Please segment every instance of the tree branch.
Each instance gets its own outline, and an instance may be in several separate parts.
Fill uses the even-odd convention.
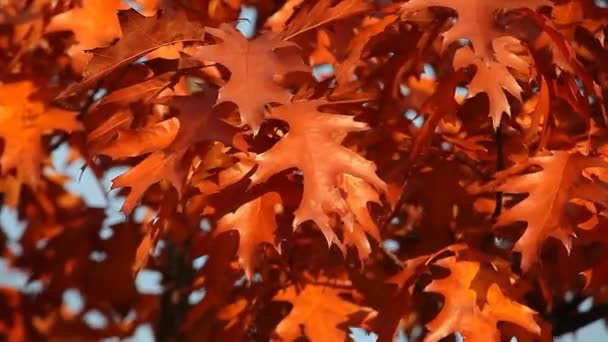
[[[608,303],[603,303],[593,306],[590,310],[583,312],[565,312],[565,311],[553,313],[552,317],[549,319],[553,326],[553,336],[560,336],[570,332],[573,332],[599,319],[602,319],[608,317]]]
[[[188,309],[187,295],[192,285],[193,275],[191,266],[188,259],[189,244],[187,240],[184,243],[178,244],[170,238],[166,240],[167,244],[167,253],[163,273],[163,291],[160,301],[160,308],[155,335],[157,341],[161,342],[170,341],[180,341],[179,330],[184,317]]]

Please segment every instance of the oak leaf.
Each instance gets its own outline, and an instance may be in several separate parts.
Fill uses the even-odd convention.
[[[289,301],[293,306],[289,314],[276,327],[275,332],[282,341],[295,341],[305,336],[311,341],[345,341],[347,334],[348,324],[348,316],[360,312],[373,313],[371,309],[357,305],[340,297],[341,292],[329,286],[307,284],[300,292],[294,285],[280,291],[273,299],[277,301]],[[341,291],[347,293],[350,291]]]
[[[506,297],[498,284],[494,283],[490,285],[485,296],[486,300],[481,308],[477,305],[478,297],[484,295],[479,293],[472,287],[472,283],[480,269],[480,263],[473,261],[457,261],[455,256],[442,259],[434,264],[450,269],[450,275],[445,278],[433,280],[425,289],[426,291],[435,292],[443,295],[445,301],[439,314],[425,326],[430,330],[423,341],[428,342],[438,341],[451,334],[458,332],[468,341],[500,341],[500,335],[497,329],[497,323],[501,321],[515,323],[536,334],[540,334],[540,328],[534,319],[535,311]]]
[[[459,50],[454,58],[454,68],[458,68],[473,64],[477,65],[477,72],[470,84],[469,92],[467,97],[471,97],[480,92],[486,92],[490,100],[490,108],[489,115],[492,119],[494,128],[498,127],[503,111],[510,115],[510,107],[502,90],[504,88],[521,101],[520,94],[522,90],[507,68],[515,66],[520,70],[529,66],[522,65],[523,61],[506,49],[497,49],[496,39],[505,35],[497,29],[496,16],[502,11],[507,11],[524,8],[535,9],[539,7],[552,4],[547,0],[515,0],[491,1],[477,0],[473,1],[423,0],[411,0],[401,6],[403,18],[411,13],[429,7],[445,7],[454,9],[458,13],[458,18],[455,24],[443,34],[443,49],[460,39],[467,39],[472,43],[472,48],[466,47]],[[516,42],[516,38],[508,37]]]
[[[535,9],[542,6],[551,5],[551,2],[547,0],[504,0],[493,1],[475,0],[471,1],[465,0],[459,0],[455,1],[447,0],[410,0],[401,6],[402,16],[405,17],[411,13],[423,9],[431,7],[442,7],[451,8],[457,12],[458,16],[456,23],[443,34],[443,43],[444,49],[452,43],[463,38],[470,40],[472,44],[476,54],[485,60],[491,60],[493,56],[491,45],[493,40],[502,35],[496,25],[496,17],[499,12],[525,8]]]
[[[203,40],[203,26],[198,22],[189,20],[187,14],[183,11],[168,12],[159,13],[156,17],[146,18],[134,10],[120,11],[118,17],[123,33],[122,38],[112,45],[107,47],[92,50],[93,57],[85,67],[82,81],[67,88],[58,96],[61,98],[66,97],[89,87],[112,71],[126,64],[132,63],[147,53],[164,46],[181,42],[194,42]]]
[[[116,140],[112,143],[98,150],[98,153],[110,156],[114,158],[124,158],[138,156],[168,147],[175,139],[180,128],[180,120],[174,117],[155,124],[149,127],[134,130],[118,129]]]
[[[38,89],[31,80],[0,84],[0,135],[4,140],[4,150],[0,159],[0,165],[3,175],[15,168],[18,180],[31,186],[36,187],[40,178],[41,169],[40,165],[44,157],[44,152],[41,140],[43,136],[52,133],[57,129],[69,133],[83,129],[82,124],[78,121],[76,112],[60,109],[44,102],[44,89]]]
[[[239,207],[234,213],[230,213],[221,218],[218,222],[216,234],[236,229],[239,233],[239,241],[238,258],[239,262],[244,269],[247,278],[250,282],[252,280],[255,263],[255,257],[256,249],[260,243],[265,243],[275,246],[275,233],[277,226],[275,215],[281,202],[279,194],[275,192],[269,192]]]
[[[302,33],[330,22],[348,17],[365,11],[370,9],[370,3],[363,0],[353,0],[339,1],[332,6],[332,0],[322,0],[317,2],[311,7],[300,10],[292,20],[288,24],[286,29],[281,33],[281,37],[286,41]]]
[[[364,50],[368,42],[374,37],[382,33],[390,25],[399,17],[393,15],[389,15],[384,18],[372,21],[359,32],[349,43],[347,49],[348,53],[347,58],[336,65],[336,81],[339,85],[343,85],[352,80],[354,69],[363,56]]]
[[[119,129],[122,128],[127,127],[133,123],[133,113],[126,109],[118,110],[108,109],[114,113],[109,116],[103,122],[91,129],[87,137],[87,141],[92,151],[97,151],[105,146],[112,140]]]
[[[196,51],[194,57],[203,60],[217,62],[228,68],[231,72],[230,80],[220,89],[218,104],[229,101],[235,103],[239,108],[242,124],[247,124],[256,134],[264,117],[265,106],[270,103],[286,104],[294,96],[287,90],[275,82],[275,76],[297,71],[310,71],[299,56],[290,56],[281,58],[276,54],[275,50],[288,47],[296,47],[294,43],[282,41],[273,33],[269,32],[249,41],[239,31],[227,24],[222,24],[219,29],[207,27],[205,32],[221,39],[221,43],[199,47]]]
[[[567,40],[571,41],[575,41],[575,31],[576,27],[582,27],[593,33],[600,31],[602,26],[608,24],[608,10],[604,7],[595,5],[592,1],[584,0],[582,1],[572,1],[556,4],[552,10],[551,15],[553,19],[552,23]]]
[[[103,97],[97,105],[116,103],[124,104],[137,101],[141,101],[145,103],[152,101],[156,97],[160,97],[162,92],[177,82],[175,81],[176,73],[172,72],[168,72],[150,77],[143,81],[114,91]],[[183,94],[175,94],[179,96]]]
[[[0,21],[4,25],[13,25],[12,29],[13,33],[13,41],[17,43],[17,49],[7,66],[2,67],[9,69],[15,66],[23,54],[38,44],[45,29],[45,18],[41,15],[44,10],[52,6],[49,0],[33,0],[31,1],[17,1],[3,2],[0,11]],[[9,51],[4,51],[5,54]]]
[[[129,8],[120,0],[83,0],[80,6],[54,16],[46,28],[46,32],[67,31],[72,31],[74,34],[81,50],[88,50],[109,45],[113,40],[122,37],[122,31],[117,15],[117,10]]]
[[[227,149],[221,144],[216,144],[210,150],[200,164],[192,178],[193,185],[199,189],[202,194],[209,195],[214,194],[239,181],[255,166],[254,162],[245,157],[242,161],[236,162],[222,150]],[[218,173],[214,171],[222,169]]]
[[[217,97],[217,93],[209,88],[208,91],[187,96],[174,96],[167,99],[169,105],[180,113],[174,118],[168,119],[150,127],[129,132],[121,131],[116,139],[99,151],[115,159],[130,157],[152,152],[143,161],[125,173],[114,179],[112,188],[129,187],[131,190],[122,208],[124,212],[131,212],[139,199],[150,186],[162,180],[169,180],[180,194],[184,185],[186,173],[190,165],[184,158],[188,149],[198,142],[209,140],[221,141],[227,145],[234,145],[233,138],[238,130],[220,119],[211,111]]]
[[[328,64],[332,65],[336,62],[336,58],[332,52],[331,49],[332,42],[329,33],[325,30],[319,29],[317,32],[316,47],[314,51],[310,54],[309,59],[309,64],[314,66],[317,65]]]
[[[467,77],[467,73],[462,70],[451,73],[435,82],[430,83],[422,79],[418,82],[412,81],[409,83],[411,88],[416,91],[412,97],[412,104],[416,105],[419,100],[419,111],[427,116],[420,131],[415,140],[410,155],[410,159],[413,160],[427,147],[437,128],[437,126],[442,120],[449,121],[453,121],[459,105],[454,96],[453,96],[459,84]],[[419,99],[425,93],[430,93],[432,94],[423,100]]]
[[[530,164],[542,167],[542,171],[509,177],[496,190],[511,193],[529,193],[529,197],[509,209],[505,209],[498,218],[497,225],[504,225],[519,221],[527,221],[527,227],[523,234],[514,245],[514,250],[522,253],[522,269],[528,270],[532,264],[536,262],[544,240],[550,237],[560,240],[567,249],[571,249],[574,225],[568,219],[566,209],[568,203],[575,198],[591,201],[608,207],[608,187],[604,183],[593,180],[583,175],[583,170],[597,167],[604,168],[608,167],[608,162],[596,157],[586,156],[576,152],[556,151],[551,155],[534,157],[529,159]],[[514,168],[522,167],[517,164]]]
[[[418,277],[424,270],[425,263],[429,260],[429,255],[423,255],[399,263],[404,266],[398,273],[389,277],[385,282],[396,287],[389,300],[385,301],[378,310],[378,314],[371,318],[368,323],[372,329],[378,336],[378,341],[394,341],[398,331],[402,319],[412,307],[412,294],[410,290],[411,285],[418,279]]]
[[[484,92],[488,95],[490,102],[489,115],[492,119],[493,125],[495,129],[499,126],[502,116],[502,112],[506,112],[509,116],[511,113],[510,106],[503,90],[503,88],[520,101],[522,89],[506,66],[496,61],[486,61],[479,57],[477,57],[469,47],[463,47],[456,52],[453,63],[455,69],[466,67],[473,63],[477,68],[475,75],[469,84],[467,98],[471,98],[479,93]]]
[[[530,119],[530,124],[526,131],[525,136],[528,141],[532,140],[540,131],[546,134],[547,130],[543,128],[548,124],[551,106],[551,101],[549,85],[545,77],[541,76],[541,82],[538,96],[535,100],[535,108],[529,113]]]
[[[345,199],[346,203],[353,213],[354,219],[347,221],[344,231],[344,244],[354,246],[357,250],[360,259],[367,259],[371,253],[371,246],[368,240],[367,235],[371,236],[377,242],[381,240],[379,228],[374,221],[371,216],[368,209],[368,203],[372,202],[380,204],[380,199],[375,189],[362,179],[347,174],[343,174],[339,182],[339,186],[347,195]]]
[[[133,273],[135,274],[146,265],[150,255],[150,251],[154,246],[158,240],[161,230],[159,225],[149,222],[143,224],[144,228],[148,230],[144,234],[144,236],[137,248],[133,263],[132,268]]]
[[[251,178],[253,186],[265,181],[275,174],[294,167],[302,171],[304,179],[304,190],[302,200],[295,214],[293,225],[294,229],[302,223],[308,220],[315,222],[321,230],[330,246],[333,242],[341,246],[339,239],[331,228],[328,213],[337,213],[347,227],[352,227],[355,219],[353,212],[360,209],[350,207],[338,189],[339,176],[345,174],[358,178],[374,186],[377,190],[386,191],[386,185],[375,173],[376,168],[374,163],[341,145],[341,141],[347,133],[368,130],[367,124],[354,121],[351,116],[324,113],[319,111],[319,107],[330,103],[325,100],[307,100],[273,108],[268,117],[289,123],[290,130],[269,150],[255,157],[258,166]],[[358,201],[375,201],[375,196],[366,199],[362,198]],[[365,195],[372,195],[368,191]]]
[[[264,26],[270,28],[274,32],[284,31],[286,24],[293,15],[296,10],[305,0],[287,0],[282,6],[282,7],[273,13],[266,21]]]
[[[182,153],[169,153],[162,151],[158,151],[149,155],[144,160],[134,167],[112,180],[112,189],[123,187],[129,187],[130,191],[121,209],[124,213],[130,213],[135,207],[139,199],[150,186],[162,180],[167,180],[181,193],[186,172],[187,166],[182,163],[185,151],[181,150]]]

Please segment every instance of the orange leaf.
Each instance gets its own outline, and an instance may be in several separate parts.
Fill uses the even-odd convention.
[[[265,106],[270,103],[286,103],[291,99],[292,95],[288,90],[277,84],[274,80],[275,75],[282,75],[289,72],[298,71],[310,71],[299,56],[291,55],[287,58],[281,58],[275,53],[276,49],[297,46],[293,43],[279,40],[275,34],[269,32],[249,42],[239,31],[227,24],[222,24],[219,29],[207,27],[204,31],[223,40],[219,44],[199,47],[196,51],[194,57],[198,59],[217,62],[227,67],[231,72],[230,80],[221,88],[217,104],[228,101],[236,103],[240,111],[242,124],[248,124],[256,134],[264,117]]]
[[[480,269],[480,263],[471,261],[456,261],[456,257],[448,257],[434,264],[450,269],[450,275],[445,278],[433,280],[425,290],[442,294],[445,301],[439,314],[426,326],[430,331],[425,338],[424,342],[431,342],[438,341],[452,333],[459,332],[468,341],[500,341],[500,335],[497,329],[497,322],[505,321],[517,324],[536,334],[540,334],[540,328],[534,319],[535,312],[529,308],[505,297],[499,286],[495,283],[491,284],[486,295],[486,301],[481,308],[477,304],[477,299],[479,295],[470,285]]]
[[[144,237],[139,244],[137,248],[132,268],[133,273],[137,273],[141,268],[145,266],[149,258],[151,248],[153,248],[159,236],[160,230],[158,225],[154,224],[147,223],[144,225],[148,229]]]
[[[521,101],[521,95],[522,89],[505,65],[494,61],[487,61],[481,58],[476,57],[472,50],[468,46],[458,50],[454,57],[454,68],[458,69],[473,64],[478,68],[469,86],[467,98],[472,97],[479,93],[483,92],[487,93],[490,102],[489,115],[492,119],[495,130],[499,125],[502,117],[502,113],[505,112],[509,115],[511,114],[510,107],[506,96],[504,93],[503,88],[511,94]]]
[[[381,241],[380,232],[376,224],[370,215],[367,204],[370,202],[381,203],[377,192],[366,182],[359,178],[344,173],[340,178],[339,186],[347,195],[345,199],[346,203],[353,213],[355,219],[347,221],[344,231],[344,243],[355,247],[361,260],[367,259],[371,253],[371,247],[366,234],[369,234],[376,242]]]
[[[472,64],[477,65],[477,72],[469,86],[468,98],[485,91],[490,98],[490,106],[489,115],[492,119],[494,128],[498,127],[503,111],[510,115],[510,108],[502,87],[521,101],[520,94],[522,90],[506,67],[509,66],[514,67],[508,62],[515,62],[520,69],[523,62],[513,54],[500,45],[496,45],[495,41],[502,33],[497,29],[496,16],[499,11],[507,11],[522,8],[529,8],[534,9],[538,7],[552,4],[547,0],[507,0],[489,1],[481,0],[467,1],[459,0],[455,1],[447,0],[411,0],[402,5],[403,16],[428,7],[446,7],[454,9],[458,15],[458,19],[454,25],[443,34],[443,49],[458,40],[465,38],[472,42],[472,50],[469,46],[459,49],[456,53],[453,64],[456,69]]]
[[[102,99],[98,105],[116,103],[125,104],[140,100],[145,103],[161,96],[162,91],[166,89],[172,85],[175,74],[174,72],[169,72],[151,77],[139,83],[113,91]]]
[[[184,185],[186,173],[190,166],[189,162],[184,159],[186,153],[195,143],[212,140],[220,141],[227,145],[233,144],[233,138],[237,132],[237,129],[216,117],[216,113],[212,112],[212,107],[217,96],[217,91],[209,90],[188,96],[174,96],[167,99],[168,104],[179,111],[176,118],[167,120],[150,128],[127,133],[123,131],[112,143],[104,148],[103,152],[116,159],[152,152],[149,156],[136,166],[113,180],[112,188],[123,187],[129,187],[131,190],[122,208],[124,212],[131,212],[139,199],[150,186],[162,180],[169,180],[180,194]]]
[[[296,16],[292,19],[285,30],[280,34],[283,39],[288,40],[302,33],[330,22],[348,17],[365,11],[370,9],[370,3],[363,0],[355,0],[339,1],[332,7],[332,0],[322,0],[315,3],[312,7],[304,10],[300,10]]]
[[[395,15],[389,15],[370,24],[362,29],[349,43],[347,48],[348,52],[347,58],[336,65],[336,82],[340,85],[344,85],[352,80],[354,70],[357,64],[363,56],[363,53],[367,43],[375,36],[380,34],[399,17]]]
[[[531,121],[528,129],[526,132],[526,139],[529,140],[535,136],[538,132],[540,127],[548,125],[549,113],[550,115],[551,102],[549,86],[547,82],[545,77],[541,76],[541,83],[537,101],[536,105],[534,109],[530,114],[530,119]],[[546,129],[542,131],[546,133]]]
[[[268,18],[265,24],[265,27],[268,27],[274,32],[282,31],[284,29],[287,22],[293,15],[296,10],[296,7],[300,6],[304,0],[287,0],[282,6],[281,8]]]
[[[83,0],[81,6],[72,9],[57,15],[52,18],[46,29],[47,32],[66,31],[72,31],[79,43],[79,49],[84,50],[89,50],[103,46],[109,45],[113,40],[121,37],[122,33],[117,14],[118,10],[127,8],[121,0]]]
[[[103,154],[117,158],[123,158],[137,156],[163,149],[169,146],[175,139],[180,129],[180,122],[176,116],[148,127],[135,130],[119,130],[117,138],[114,142],[99,150],[98,153]]]
[[[218,221],[218,226],[216,234],[231,230],[237,230],[239,233],[239,243],[238,256],[239,262],[244,269],[247,279],[251,281],[253,274],[256,259],[255,256],[257,246],[262,243],[266,243],[275,246],[275,232],[277,228],[275,217],[277,207],[281,202],[279,194],[275,192],[269,192],[241,206],[233,213],[227,214]]]
[[[520,221],[527,221],[527,228],[514,246],[514,250],[522,253],[522,269],[528,270],[532,264],[536,262],[544,240],[552,236],[561,241],[566,248],[570,251],[574,225],[567,219],[566,206],[570,200],[577,198],[592,201],[608,207],[608,189],[605,184],[591,180],[583,175],[582,171],[587,168],[598,167],[604,168],[608,167],[608,162],[596,157],[590,157],[574,152],[559,151],[549,155],[530,158],[529,164],[541,166],[544,170],[536,172],[507,178],[503,185],[498,186],[497,190],[512,193],[529,193],[529,197],[509,209],[505,209],[498,219],[497,224],[502,225]],[[521,168],[520,164],[513,168]]]
[[[541,6],[551,6],[550,0],[498,0],[494,1],[476,0],[410,0],[402,5],[401,9],[404,17],[413,12],[426,8],[433,7],[445,7],[454,9],[458,15],[458,19],[454,25],[443,34],[443,47],[445,48],[452,43],[463,38],[470,40],[474,49],[476,54],[488,62],[493,59],[491,47],[492,40],[502,34],[496,27],[496,16],[499,11],[507,11],[522,8],[528,8],[535,9]]]
[[[203,30],[201,24],[194,21],[190,21],[184,11],[177,11],[173,13],[164,13],[160,16],[155,18],[145,18],[134,10],[121,11],[118,16],[123,33],[123,37],[111,46],[92,50],[93,57],[87,65],[83,73],[83,80],[79,83],[66,88],[58,97],[63,98],[86,89],[112,71],[126,64],[133,62],[142,56],[160,47],[180,42],[199,41],[203,39]]]
[[[338,189],[338,175],[347,174],[360,179],[372,185],[378,190],[386,191],[386,185],[375,173],[376,168],[373,162],[369,161],[341,145],[341,140],[346,133],[367,130],[367,124],[354,121],[351,116],[322,113],[317,108],[331,103],[324,100],[310,100],[272,108],[269,117],[289,122],[290,131],[268,151],[256,156],[257,170],[251,177],[252,185],[262,183],[275,174],[294,167],[302,171],[304,178],[304,193],[299,207],[295,212],[294,229],[304,221],[313,220],[321,230],[330,246],[333,242],[340,246],[342,245],[330,226],[329,212],[337,213],[345,224],[351,227],[355,219],[353,212],[359,208],[351,208]],[[373,201],[373,197],[366,200]]]
[[[357,305],[342,298],[339,291],[327,286],[308,284],[302,291],[298,291],[295,286],[291,286],[279,292],[273,299],[279,301],[288,301],[292,303],[293,307],[290,312],[279,324],[274,331],[284,341],[296,341],[304,335],[311,341],[345,341],[347,334],[348,324],[348,316],[358,312],[367,312],[372,313],[371,309]]]
[[[17,169],[17,176],[18,180],[34,187],[39,183],[41,169],[40,165],[44,156],[41,141],[42,136],[51,133],[56,130],[61,130],[69,133],[75,131],[84,129],[76,117],[76,112],[59,109],[33,97],[36,93],[46,91],[36,87],[32,81],[28,80],[11,83],[0,84],[0,137],[4,138],[5,146],[0,161],[3,175],[13,169]]]

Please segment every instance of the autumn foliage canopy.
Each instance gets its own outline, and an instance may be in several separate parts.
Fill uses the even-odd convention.
[[[127,338],[146,326],[158,341],[339,341],[366,338],[391,341],[399,334],[420,341],[449,341],[462,336],[467,341],[548,341],[608,315],[608,3],[604,0],[318,0],[8,0],[0,2],[0,189],[2,204],[0,247],[0,341],[94,341],[109,337]]]

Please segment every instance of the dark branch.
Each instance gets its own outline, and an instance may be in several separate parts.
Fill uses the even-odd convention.
[[[502,130],[502,126],[500,123],[499,126],[496,130],[495,135],[496,146],[497,150],[496,165],[496,172],[503,170],[505,167],[504,158],[503,143]],[[495,209],[493,215],[494,218],[498,217],[501,213],[502,209],[503,193],[499,191],[500,192],[496,192],[496,204]]]
[[[156,341],[162,342],[169,341],[180,341],[179,332],[182,322],[188,309],[188,301],[187,303],[188,292],[192,285],[193,275],[191,265],[188,261],[188,256],[189,246],[188,242],[178,244],[171,239],[167,239],[167,253],[163,273],[163,293],[160,299],[160,309],[156,331]]]
[[[553,336],[560,336],[567,333],[576,331],[581,328],[599,319],[602,319],[608,317],[608,303],[603,303],[592,307],[590,310],[583,312],[573,311],[575,312],[567,312],[565,311],[555,312],[553,316],[550,320],[553,326]]]

